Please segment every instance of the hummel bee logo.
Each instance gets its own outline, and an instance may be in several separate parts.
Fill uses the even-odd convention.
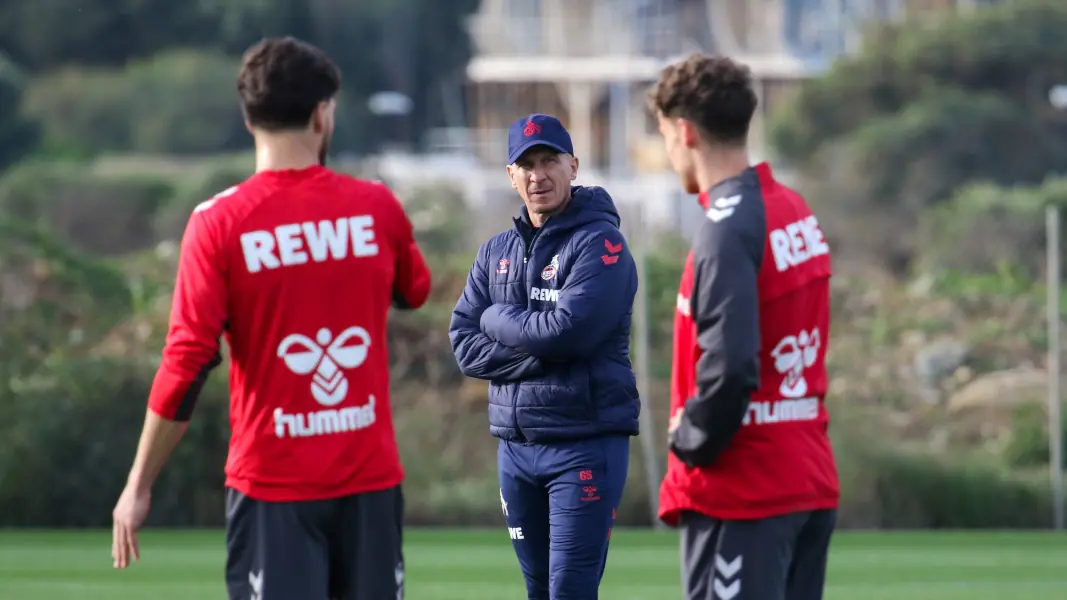
[[[719,222],[731,216],[735,211],[735,207],[742,201],[742,196],[740,194],[727,197],[720,198],[712,203],[706,213],[707,218],[715,222]]]

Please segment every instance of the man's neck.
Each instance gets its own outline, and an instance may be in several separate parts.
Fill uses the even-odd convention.
[[[299,170],[320,164],[318,154],[310,145],[303,134],[293,133],[275,133],[256,135],[256,172],[279,170]]]
[[[745,147],[732,146],[703,149],[696,164],[696,178],[701,191],[707,191],[729,178],[739,175],[750,166],[748,153]]]

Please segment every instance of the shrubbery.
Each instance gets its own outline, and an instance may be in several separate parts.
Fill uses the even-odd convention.
[[[100,175],[81,164],[54,164],[28,163],[9,171],[0,183],[0,215],[42,228],[54,234],[59,242],[76,250],[99,256],[120,255],[149,246],[155,240],[154,219],[156,214],[171,198],[174,192],[172,181],[156,175],[122,176]]]
[[[1004,185],[1036,185],[1067,162],[1067,113],[1055,110],[1047,101],[1050,87],[1067,80],[1062,56],[1067,49],[1067,37],[1057,33],[1067,27],[1067,4],[1035,0],[1003,2],[973,13],[959,14],[926,25],[891,28],[867,39],[863,52],[835,63],[826,76],[804,82],[794,101],[776,116],[770,129],[772,141],[779,154],[798,168],[805,192],[816,206],[835,250],[873,265],[881,264],[899,276],[913,273],[913,259],[924,256],[916,228],[927,207],[949,200],[962,186],[983,182]],[[996,234],[1006,244],[1031,244],[1027,237],[1014,237],[1015,230]],[[974,235],[972,244],[985,238]]]
[[[104,525],[129,467],[164,333],[173,256],[148,252],[163,240],[177,240],[193,206],[245,176],[247,157],[237,157],[206,168],[132,169],[30,164],[10,172],[0,185],[0,287],[20,277],[34,281],[23,304],[12,308],[11,286],[0,290],[0,422],[5,449],[0,455],[0,525]],[[414,313],[394,313],[389,342],[394,369],[393,397],[406,468],[410,521],[425,524],[499,524],[494,441],[487,433],[484,384],[464,379],[456,368],[447,343],[447,320],[473,257],[464,232],[473,217],[454,193],[424,190],[409,199],[418,234],[436,273],[430,305]],[[837,436],[843,487],[842,524],[857,527],[1037,527],[1048,523],[1050,511],[1043,481],[974,465],[967,459],[950,459],[869,444],[862,436]],[[212,375],[188,434],[155,490],[152,522],[158,525],[218,525],[223,517],[222,470],[228,443],[227,380],[225,365]],[[646,274],[651,306],[656,434],[662,445],[675,289],[686,244],[669,236],[654,245]],[[649,500],[639,443],[634,441],[629,486],[619,516],[622,525],[648,524]],[[1036,446],[1048,440],[1033,432],[1036,416],[1018,416],[1019,436],[1006,456],[1021,469],[1047,461]],[[846,403],[835,403],[835,432],[852,430],[863,417]],[[74,194],[78,189],[99,190],[85,197],[99,199],[95,211],[79,206]],[[123,230],[110,229],[110,238],[91,231],[111,227],[111,221],[125,224]],[[134,282],[148,279],[156,283],[138,293]],[[86,228],[71,227],[73,210]],[[106,264],[93,256],[115,255]]]
[[[239,63],[234,59],[196,51],[175,51],[132,63],[127,68],[66,68],[33,80],[27,88],[24,105],[25,114],[43,123],[46,149],[57,155],[95,154],[101,152],[130,152],[188,154],[212,153],[246,147],[248,138],[237,101],[235,81]]]
[[[1039,185],[1029,186],[1002,187],[986,182],[965,186],[940,205],[924,213],[920,220],[921,233],[918,245],[921,251],[920,268],[926,272],[937,270],[955,270],[971,274],[997,273],[1010,269],[1014,275],[1031,282],[1043,276],[1046,263],[1046,206],[1060,206],[1062,214],[1067,212],[1067,177],[1050,177]]]
[[[0,524],[42,526],[107,526],[112,503],[122,487],[138,434],[154,366],[151,362],[114,359],[73,359],[42,369],[15,389],[12,402],[0,403],[0,433],[6,445],[0,459]],[[1018,475],[968,461],[955,461],[871,445],[868,440],[848,439],[836,443],[843,488],[841,527],[876,528],[923,528],[1048,527],[1052,519],[1046,472]],[[409,520],[413,523],[443,525],[499,525],[499,501],[496,494],[495,443],[488,435],[482,407],[434,411],[408,390],[401,390],[395,399],[406,467]],[[185,438],[154,490],[151,524],[217,526],[223,522],[222,468],[228,443],[227,395],[224,372],[213,374]],[[647,525],[649,501],[636,442],[627,492],[619,512],[620,525]]]
[[[40,138],[40,129],[37,122],[20,113],[19,109],[23,99],[25,79],[19,69],[0,50],[0,171],[19,160],[36,149]]]
[[[841,527],[878,528],[931,528],[954,529],[981,528],[1051,528],[1053,511],[1046,471],[1032,472],[1014,472],[972,459],[950,459],[920,451],[887,447],[885,442],[871,444],[871,440],[854,438],[840,441],[835,445],[842,481],[842,505],[839,518]]]
[[[999,416],[997,444],[984,437],[981,410],[964,420],[947,408],[952,392],[993,371],[1040,364],[1046,344],[1041,306],[1043,206],[1067,202],[1065,180],[1048,176],[1067,160],[1067,118],[1046,105],[1047,86],[1063,82],[1067,5],[1021,0],[930,26],[890,29],[874,36],[864,53],[836,64],[827,77],[806,84],[772,129],[778,152],[799,170],[801,188],[814,204],[836,256],[862,268],[860,278],[834,278],[834,338],[830,354],[833,432],[842,481],[842,527],[1044,527],[1052,515],[1046,477],[1048,434],[1041,409],[1021,402]],[[199,162],[177,160],[120,168],[114,164],[24,163],[0,179],[0,468],[0,525],[105,525],[132,456],[164,333],[174,262],[173,246],[195,206],[251,172],[249,156]],[[479,241],[470,228],[475,219],[456,192],[428,188],[407,197],[415,228],[434,271],[435,284],[428,307],[392,317],[388,343],[394,372],[393,399],[407,472],[409,519],[417,524],[500,524],[493,439],[487,434],[485,385],[460,376],[447,343],[447,320]],[[54,71],[29,82],[23,102],[25,118],[0,122],[0,136],[38,119],[46,132],[42,155],[73,157],[127,151],[180,154],[215,152],[248,144],[232,89],[236,62],[207,53],[177,51],[122,68]],[[228,437],[225,366],[212,375],[187,437],[154,491],[153,523],[216,525],[222,520],[222,471]],[[667,237],[653,241],[644,281],[650,305],[655,435],[662,449],[675,294],[686,243]],[[629,485],[619,516],[622,524],[647,524],[650,499],[636,442]],[[940,336],[964,346],[962,363],[920,378],[919,356]],[[16,99],[23,82],[0,65],[0,109]],[[380,89],[372,73],[356,89]],[[880,265],[897,279],[882,285]],[[359,91],[346,102],[363,105]]]

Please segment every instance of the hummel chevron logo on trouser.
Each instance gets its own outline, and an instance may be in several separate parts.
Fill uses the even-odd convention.
[[[731,561],[727,562],[720,553],[715,556],[715,574],[713,582],[714,596],[715,600],[731,600],[740,594],[741,588],[741,579],[740,574],[742,566],[743,557],[738,555]]]

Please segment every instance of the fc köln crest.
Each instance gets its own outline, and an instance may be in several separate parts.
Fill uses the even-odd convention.
[[[547,281],[555,278],[559,267],[558,262],[558,254],[552,257],[550,264],[543,268],[541,272],[541,278]]]

